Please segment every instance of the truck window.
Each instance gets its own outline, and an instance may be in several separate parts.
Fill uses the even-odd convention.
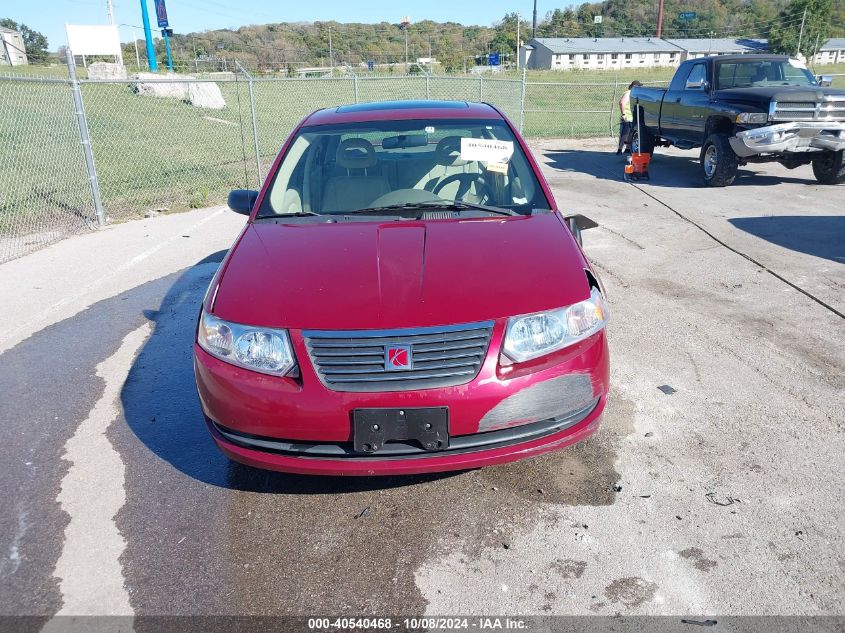
[[[704,90],[704,85],[707,79],[706,64],[695,64],[692,69],[685,83],[685,90],[692,91],[699,91]]]
[[[754,60],[717,63],[717,89],[742,88],[765,86],[816,86],[816,80],[803,64],[794,60]]]
[[[685,62],[680,65],[670,84],[669,89],[671,91],[678,91],[683,90],[687,79],[692,69],[693,64]]]

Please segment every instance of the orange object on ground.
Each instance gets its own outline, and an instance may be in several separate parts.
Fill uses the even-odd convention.
[[[626,180],[635,179],[649,179],[648,166],[652,155],[645,153],[635,152],[630,155],[629,161],[626,165],[624,171]]]

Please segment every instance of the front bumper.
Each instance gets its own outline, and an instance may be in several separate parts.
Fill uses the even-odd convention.
[[[827,150],[836,151],[845,149],[845,122],[811,122],[791,122],[778,124],[747,130],[739,133],[729,139],[732,149],[739,157],[744,158],[764,154],[801,153]]]
[[[564,447],[587,437],[597,429],[608,391],[609,365],[606,335],[604,330],[554,357],[554,364],[546,363],[528,372],[503,379],[498,370],[498,359],[505,322],[495,325],[489,348],[479,374],[466,385],[401,392],[372,392],[362,393],[334,391],[323,385],[310,365],[300,331],[291,330],[291,340],[301,368],[299,379],[272,377],[247,371],[216,359],[195,345],[195,370],[199,396],[212,436],[220,449],[232,459],[258,468],[306,474],[347,475],[404,474],[466,469],[515,460]],[[352,448],[352,410],[360,408],[406,408],[448,406],[450,445],[448,450],[429,452],[400,444],[384,446],[384,450],[369,454],[356,453]]]

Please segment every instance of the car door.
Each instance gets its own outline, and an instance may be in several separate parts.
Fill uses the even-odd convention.
[[[692,63],[685,78],[682,74],[673,81],[665,97],[661,117],[661,122],[667,136],[680,146],[690,146],[700,144],[706,120],[705,113],[710,100],[709,82],[706,62]]]

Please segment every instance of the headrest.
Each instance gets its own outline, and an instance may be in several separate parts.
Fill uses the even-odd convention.
[[[336,163],[341,167],[349,169],[360,169],[372,167],[377,164],[377,159],[373,145],[365,139],[357,138],[351,138],[341,141],[338,147]]]
[[[435,151],[435,160],[438,165],[449,166],[461,166],[466,165],[469,161],[460,158],[461,144],[461,136],[447,136],[440,140],[437,145]]]

